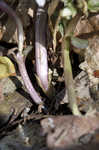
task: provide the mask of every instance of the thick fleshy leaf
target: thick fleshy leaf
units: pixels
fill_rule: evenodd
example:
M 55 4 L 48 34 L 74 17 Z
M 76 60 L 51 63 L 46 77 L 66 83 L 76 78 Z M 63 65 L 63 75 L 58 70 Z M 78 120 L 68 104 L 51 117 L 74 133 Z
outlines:
M 10 76 L 15 75 L 15 69 L 14 65 L 11 60 L 7 57 L 0 56 L 0 79 Z
M 84 49 L 88 47 L 88 40 L 81 39 L 76 37 L 72 37 L 71 40 L 72 45 L 76 47 L 77 48 Z

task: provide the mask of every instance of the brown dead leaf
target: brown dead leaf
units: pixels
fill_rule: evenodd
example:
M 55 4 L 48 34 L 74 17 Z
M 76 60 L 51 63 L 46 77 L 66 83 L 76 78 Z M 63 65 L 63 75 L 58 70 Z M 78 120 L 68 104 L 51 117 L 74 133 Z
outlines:
M 48 147 L 53 148 L 67 148 L 67 147 L 72 145 L 79 140 L 79 138 L 83 136 L 83 135 L 92 134 L 96 131 L 95 130 L 99 129 L 99 113 L 95 114 L 97 115 L 84 116 L 80 117 L 81 116 L 71 116 L 73 115 L 66 116 L 50 117 L 45 119 L 41 121 L 41 125 L 43 129 L 44 133 L 47 133 L 47 143 Z
M 97 78 L 99 78 L 99 70 L 95 70 L 94 72 L 94 76 Z
M 93 26 L 89 23 L 90 22 L 86 19 L 81 18 L 78 23 L 76 27 L 76 29 L 74 35 L 77 36 L 81 34 L 93 32 L 94 31 Z
M 98 14 L 90 18 L 89 19 L 89 20 L 91 24 L 94 28 L 94 29 L 98 31 L 99 29 L 99 14 Z

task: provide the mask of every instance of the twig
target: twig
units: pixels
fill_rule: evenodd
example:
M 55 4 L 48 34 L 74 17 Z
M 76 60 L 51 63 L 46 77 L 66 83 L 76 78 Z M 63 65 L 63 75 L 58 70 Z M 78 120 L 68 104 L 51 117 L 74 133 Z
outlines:
M 53 48 L 55 53 L 56 49 L 56 45 L 57 43 L 56 39 L 56 35 L 58 31 L 59 23 L 61 19 L 61 9 L 58 16 L 58 17 L 55 24 L 53 35 Z

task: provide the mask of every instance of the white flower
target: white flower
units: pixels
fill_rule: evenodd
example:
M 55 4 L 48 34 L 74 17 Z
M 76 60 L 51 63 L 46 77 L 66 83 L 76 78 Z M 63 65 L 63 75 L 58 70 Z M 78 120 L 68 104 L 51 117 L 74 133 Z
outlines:
M 61 12 L 61 16 L 65 18 L 70 19 L 71 15 L 72 17 L 72 13 L 71 9 L 67 8 L 64 8 Z
M 40 7 L 44 7 L 45 3 L 46 5 L 46 0 L 35 0 L 38 6 Z

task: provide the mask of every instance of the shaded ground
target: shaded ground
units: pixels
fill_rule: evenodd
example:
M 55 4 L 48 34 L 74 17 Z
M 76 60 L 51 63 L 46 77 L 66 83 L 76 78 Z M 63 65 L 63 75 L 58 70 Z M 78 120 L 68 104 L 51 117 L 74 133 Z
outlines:
M 20 0 L 20 1 L 15 0 L 11 1 L 7 1 L 16 12 L 22 21 L 24 29 L 24 48 L 31 45 L 32 49 L 26 60 L 26 65 L 29 76 L 34 86 L 38 93 L 44 100 L 46 107 L 40 112 L 38 107 L 33 101 L 27 91 L 25 87 L 22 79 L 19 72 L 18 67 L 13 57 L 9 55 L 9 57 L 15 66 L 16 72 L 16 76 L 7 77 L 3 79 L 0 79 L 0 148 L 1 150 L 5 149 L 9 150 L 13 149 L 17 149 L 24 150 L 22 149 L 31 150 L 33 149 L 38 150 L 42 149 L 49 150 L 47 149 L 72 150 L 90 150 L 92 149 L 97 150 L 99 145 L 99 43 L 99 14 L 91 14 L 88 18 L 81 16 L 77 24 L 74 35 L 77 37 L 88 40 L 89 48 L 81 50 L 81 49 L 74 47 L 71 42 L 70 51 L 70 56 L 72 65 L 73 75 L 74 79 L 75 91 L 77 95 L 77 104 L 82 114 L 88 114 L 85 116 L 80 117 L 76 116 L 73 116 L 68 104 L 68 97 L 66 87 L 65 88 L 63 62 L 61 46 L 62 41 L 62 37 L 59 31 L 57 31 L 56 36 L 56 51 L 53 50 L 55 45 L 53 45 L 52 30 L 50 22 L 54 26 L 57 21 L 58 11 L 62 7 L 63 7 L 62 3 L 54 2 L 49 5 L 48 12 L 50 17 L 49 20 L 49 24 L 47 36 L 48 57 L 49 71 L 50 89 L 48 93 L 44 93 L 37 81 L 35 73 L 35 58 L 34 45 L 35 41 L 34 37 L 35 31 L 34 27 L 35 19 L 35 14 L 37 6 L 34 1 Z M 10 17 L 9 17 L 4 13 L 0 12 L 0 55 L 3 56 L 7 55 L 7 51 L 12 48 L 16 46 L 17 36 L 16 28 L 15 24 Z M 97 86 L 93 86 L 95 81 L 96 85 Z M 57 10 L 55 8 L 57 4 Z

